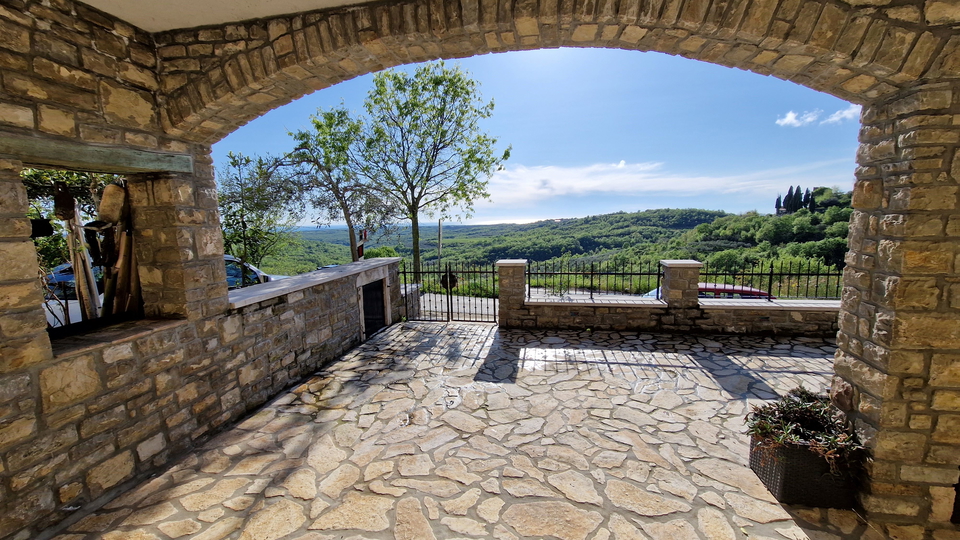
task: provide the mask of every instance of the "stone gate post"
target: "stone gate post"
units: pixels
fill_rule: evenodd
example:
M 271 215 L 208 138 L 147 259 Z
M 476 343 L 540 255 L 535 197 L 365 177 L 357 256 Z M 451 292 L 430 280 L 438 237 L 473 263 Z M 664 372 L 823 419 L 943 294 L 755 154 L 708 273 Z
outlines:
M 509 259 L 507 260 L 500 260 L 495 263 L 498 269 L 499 289 L 498 325 L 507 328 L 518 328 L 522 326 L 521 313 L 526 293 L 526 278 L 525 274 L 527 259 Z
M 932 84 L 903 91 L 893 99 L 864 108 L 850 231 L 832 394 L 834 402 L 846 412 L 874 450 L 871 480 L 861 500 L 872 521 L 885 522 L 889 537 L 921 538 L 932 529 L 934 538 L 958 538 L 957 526 L 951 522 L 960 466 L 960 209 L 960 83 Z
M 668 309 L 668 314 L 663 320 L 663 328 L 669 330 L 688 330 L 695 325 L 695 319 L 702 317 L 702 313 L 699 307 L 698 287 L 700 272 L 703 263 L 695 260 L 660 260 L 663 271 L 663 280 L 661 288 L 661 299 L 667 303 Z

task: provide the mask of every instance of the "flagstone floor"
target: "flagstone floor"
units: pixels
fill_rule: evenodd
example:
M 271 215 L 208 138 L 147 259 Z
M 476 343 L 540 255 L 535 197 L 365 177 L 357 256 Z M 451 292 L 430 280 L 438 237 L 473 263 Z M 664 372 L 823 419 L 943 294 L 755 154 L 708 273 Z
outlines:
M 820 339 L 579 332 L 512 331 L 485 324 L 404 323 L 390 327 L 156 477 L 128 491 L 54 537 L 58 540 L 156 540 L 168 538 L 266 540 L 516 538 L 559 538 L 564 540 L 813 539 L 879 537 L 852 512 L 783 507 L 775 502 L 746 465 L 748 448 L 742 420 L 751 406 L 801 384 L 822 391 L 829 385 L 834 343 Z

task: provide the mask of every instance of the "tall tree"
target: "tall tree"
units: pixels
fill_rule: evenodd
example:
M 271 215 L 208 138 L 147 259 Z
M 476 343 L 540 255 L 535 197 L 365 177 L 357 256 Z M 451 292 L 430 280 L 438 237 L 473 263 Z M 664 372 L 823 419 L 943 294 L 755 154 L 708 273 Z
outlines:
M 245 261 L 259 266 L 266 256 L 277 254 L 287 245 L 295 241 L 292 230 L 303 209 L 297 188 L 284 174 L 277 159 L 266 157 L 250 157 L 230 152 L 227 166 L 217 172 L 219 204 L 225 251 Z
M 785 213 L 791 213 L 794 211 L 793 204 L 793 188 L 791 185 L 783 201 L 785 210 Z
M 381 196 L 391 201 L 411 224 L 414 269 L 419 279 L 420 261 L 420 215 L 451 218 L 461 210 L 468 216 L 476 199 L 489 197 L 487 190 L 488 178 L 509 156 L 509 148 L 500 156 L 495 156 L 494 147 L 497 141 L 482 131 L 478 122 L 491 116 L 495 103 L 482 101 L 477 83 L 458 68 L 447 68 L 443 62 L 423 64 L 412 74 L 390 70 L 379 73 L 374 78 L 374 87 L 368 94 L 364 107 L 370 117 L 363 150 L 363 174 L 375 183 Z
M 363 125 L 360 120 L 352 118 L 348 110 L 342 106 L 311 116 L 312 130 L 302 130 L 291 134 L 298 146 L 285 158 L 294 168 L 293 174 L 319 214 L 316 219 L 322 223 L 343 220 L 348 228 L 352 261 L 359 261 L 357 228 L 382 230 L 393 214 L 392 208 L 387 204 L 388 200 L 375 196 L 364 176 L 358 173 L 362 165 L 358 163 L 357 151 L 360 145 Z
M 776 214 L 780 214 L 781 213 L 782 205 L 782 199 L 779 193 L 775 203 Z

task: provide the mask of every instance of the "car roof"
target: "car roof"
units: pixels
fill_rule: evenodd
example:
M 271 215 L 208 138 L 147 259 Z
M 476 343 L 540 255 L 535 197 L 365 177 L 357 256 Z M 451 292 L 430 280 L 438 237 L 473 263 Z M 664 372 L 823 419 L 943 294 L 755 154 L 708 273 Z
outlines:
M 747 286 L 718 283 L 708 283 L 702 282 L 698 284 L 698 289 L 702 291 L 717 291 L 737 293 L 751 293 L 761 295 L 769 295 L 769 293 L 760 289 Z

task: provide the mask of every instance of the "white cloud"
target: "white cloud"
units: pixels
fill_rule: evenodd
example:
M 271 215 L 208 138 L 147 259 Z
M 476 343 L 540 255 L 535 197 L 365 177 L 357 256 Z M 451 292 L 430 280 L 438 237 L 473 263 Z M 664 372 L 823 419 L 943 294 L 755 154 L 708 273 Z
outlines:
M 791 110 L 783 118 L 779 118 L 775 121 L 777 125 L 789 127 L 799 127 L 813 123 L 819 118 L 822 113 L 822 110 L 806 111 L 801 114 L 799 114 Z
M 853 104 L 846 109 L 837 111 L 821 122 L 821 124 L 828 124 L 839 123 L 848 120 L 858 120 L 861 112 L 861 106 Z
M 550 200 L 560 204 L 560 198 L 575 199 L 601 195 L 628 197 L 642 195 L 667 195 L 685 197 L 714 193 L 739 193 L 752 194 L 758 191 L 775 193 L 786 185 L 794 185 L 812 171 L 846 161 L 836 160 L 723 176 L 692 176 L 666 171 L 662 163 L 632 163 L 600 164 L 576 167 L 512 165 L 494 174 L 488 184 L 491 201 L 477 201 L 476 207 L 517 207 L 548 204 Z

